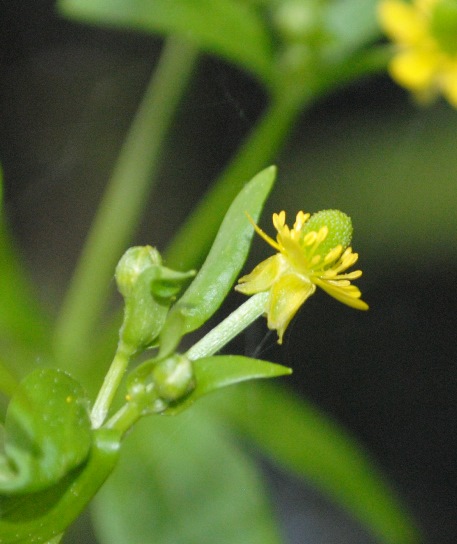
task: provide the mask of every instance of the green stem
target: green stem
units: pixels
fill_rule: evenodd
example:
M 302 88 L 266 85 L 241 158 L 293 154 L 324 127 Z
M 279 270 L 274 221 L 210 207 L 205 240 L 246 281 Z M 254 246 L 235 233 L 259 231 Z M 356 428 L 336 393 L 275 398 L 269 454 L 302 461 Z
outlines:
M 62 362 L 73 361 L 90 348 L 90 339 L 104 303 L 116 263 L 127 245 L 144 206 L 158 168 L 163 143 L 177 107 L 192 73 L 197 56 L 197 49 L 180 39 L 172 37 L 166 43 L 158 65 L 137 112 L 114 169 L 107 189 L 84 248 L 62 308 L 56 327 L 55 344 L 56 353 Z
M 212 355 L 217 352 L 246 328 L 265 312 L 265 308 L 269 296 L 269 292 L 263 292 L 252 296 L 187 351 L 186 355 L 190 360 L 194 360 Z
M 105 427 L 111 429 L 115 429 L 119 431 L 124 435 L 142 416 L 141 411 L 138 405 L 134 402 L 128 402 L 121 407 L 106 424 Z
M 165 258 L 168 266 L 181 269 L 190 269 L 199 267 L 213 240 L 218 227 L 230 204 L 244 184 L 262 168 L 267 166 L 283 143 L 300 111 L 314 96 L 305 97 L 285 94 L 274 99 L 253 131 L 244 143 L 238 153 L 212 188 L 203 198 L 193 211 L 184 225 L 178 232 L 166 253 Z M 193 242 L 198 239 L 198 244 Z
M 209 356 L 217 352 L 252 323 L 265 312 L 265 308 L 270 292 L 264 292 L 252 296 L 187 351 L 185 355 L 192 361 L 200 358 Z M 92 427 L 97 428 L 103 424 L 116 391 L 119 385 L 126 367 L 128 360 L 117 354 L 115 358 L 92 410 Z M 130 399 L 106 422 L 105 427 L 118 430 L 124 435 L 142 416 L 142 409 L 134 400 Z
M 105 420 L 112 402 L 121 382 L 123 377 L 132 353 L 130 350 L 126 349 L 124 345 L 120 343 L 117 351 L 109 369 L 106 375 L 93 407 L 91 414 L 92 428 L 99 428 Z

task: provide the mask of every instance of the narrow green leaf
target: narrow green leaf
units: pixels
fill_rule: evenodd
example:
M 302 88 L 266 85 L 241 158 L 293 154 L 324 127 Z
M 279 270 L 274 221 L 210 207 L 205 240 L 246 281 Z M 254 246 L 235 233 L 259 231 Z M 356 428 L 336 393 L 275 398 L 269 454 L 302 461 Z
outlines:
M 42 350 L 47 340 L 47 320 L 43 314 L 34 296 L 33 290 L 21 264 L 8 231 L 0 200 L 0 334 L 3 340 L 17 342 L 24 346 Z
M 35 491 L 51 486 L 84 461 L 89 453 L 91 442 L 91 427 L 88 412 L 88 402 L 81 386 L 65 373 L 51 369 L 40 369 L 27 376 L 23 381 L 9 404 L 5 422 L 5 456 L 9 463 L 3 463 L 3 471 L 0 475 L 0 494 L 21 494 Z
M 309 404 L 273 386 L 250 384 L 249 388 L 243 387 L 232 388 L 223 395 L 218 395 L 211 407 L 216 408 L 240 430 L 259 445 L 264 451 L 283 466 L 312 481 L 315 485 L 348 511 L 385 544 L 417 544 L 422 541 L 417 527 L 383 475 L 365 450 L 337 424 Z
M 189 407 L 200 398 L 218 389 L 253 379 L 272 378 L 291 374 L 292 370 L 283 366 L 265 361 L 242 356 L 223 355 L 202 358 L 192 362 L 196 381 L 196 386 L 192 393 L 182 402 L 175 406 L 171 406 L 163 413 L 168 414 L 175 414 Z
M 126 439 L 118 468 L 95 499 L 93 513 L 97 537 L 102 544 L 216 544 L 279 544 L 276 528 L 266 497 L 266 493 L 253 463 L 237 448 L 225 433 L 222 426 L 195 408 L 178 418 L 150 417 L 142 420 Z
M 194 42 L 203 50 L 223 57 L 232 62 L 241 64 L 245 68 L 267 81 L 272 60 L 271 40 L 265 23 L 253 7 L 233 0 L 72 0 L 60 0 L 58 5 L 62 14 L 75 19 L 90 23 L 102 24 L 168 35 L 173 34 L 181 35 Z
M 270 166 L 259 173 L 242 189 L 231 205 L 224 219 L 209 253 L 202 267 L 192 283 L 172 309 L 172 312 L 180 312 L 185 316 L 184 329 L 186 333 L 197 329 L 213 315 L 222 303 L 237 277 L 246 259 L 254 231 L 246 216 L 246 211 L 257 222 L 262 208 L 275 180 L 276 170 L 275 166 Z
M 111 430 L 101 429 L 94 432 L 93 444 L 87 462 L 65 476 L 58 484 L 39 492 L 27 495 L 9 496 L 0 495 L 0 544 L 41 544 L 59 541 L 58 536 L 71 524 L 87 505 L 112 471 L 118 460 L 120 444 L 120 438 L 118 433 Z

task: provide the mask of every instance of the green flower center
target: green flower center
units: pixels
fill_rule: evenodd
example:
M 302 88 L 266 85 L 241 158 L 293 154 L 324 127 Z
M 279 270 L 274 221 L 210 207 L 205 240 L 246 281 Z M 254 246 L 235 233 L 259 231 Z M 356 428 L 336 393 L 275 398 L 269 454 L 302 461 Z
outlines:
M 328 233 L 326 237 L 319 245 L 316 249 L 315 254 L 320 254 L 323 258 L 331 250 L 340 244 L 345 249 L 350 245 L 353 231 L 352 222 L 349 216 L 338 210 L 323 210 L 312 215 L 303 227 L 302 232 L 304 236 L 310 232 L 314 231 L 318 232 L 323 227 L 328 227 Z

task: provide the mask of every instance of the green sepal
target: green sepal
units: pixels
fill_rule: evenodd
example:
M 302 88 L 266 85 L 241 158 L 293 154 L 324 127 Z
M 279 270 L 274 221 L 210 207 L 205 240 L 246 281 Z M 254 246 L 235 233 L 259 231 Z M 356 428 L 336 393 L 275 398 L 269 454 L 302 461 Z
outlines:
M 203 265 L 194 280 L 169 313 L 171 319 L 174 312 L 180 312 L 184 317 L 184 333 L 188 333 L 200 327 L 213 315 L 223 302 L 239 274 L 247 256 L 254 231 L 246 216 L 246 212 L 257 222 L 265 201 L 273 185 L 276 175 L 276 167 L 270 166 L 259 173 L 243 188 L 234 200 L 226 214 L 210 251 Z
M 93 432 L 93 441 L 89 456 L 86 463 L 69 473 L 55 485 L 37 493 L 8 497 L 0 494 L 0 544 L 43 544 L 48 542 L 64 531 L 81 513 L 115 467 L 119 457 L 120 441 L 120 435 L 116 430 L 100 429 Z
M 224 355 L 200 358 L 192 362 L 195 381 L 195 387 L 189 395 L 174 404 L 170 404 L 163 412 L 165 414 L 174 415 L 189 407 L 202 397 L 214 391 L 242 382 L 255 379 L 273 378 L 291 374 L 292 370 L 284 366 L 257 359 L 242 356 Z
M 5 453 L 2 459 L 0 479 L 0 494 L 12 495 L 34 492 L 53 485 L 85 460 L 88 456 L 92 441 L 89 414 L 89 403 L 81 386 L 64 372 L 51 369 L 39 369 L 28 375 L 16 391 L 8 407 L 5 423 Z

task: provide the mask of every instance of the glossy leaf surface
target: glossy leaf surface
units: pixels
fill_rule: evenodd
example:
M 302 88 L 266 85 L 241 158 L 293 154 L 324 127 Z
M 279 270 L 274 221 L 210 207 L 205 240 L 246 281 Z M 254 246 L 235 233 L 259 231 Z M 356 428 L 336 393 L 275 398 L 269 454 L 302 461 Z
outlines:
M 265 24 L 254 7 L 232 0 L 60 0 L 59 5 L 61 12 L 67 16 L 89 23 L 101 24 L 167 35 L 178 34 L 198 45 L 202 50 L 221 56 L 230 61 L 240 65 L 267 80 L 272 57 L 270 37 Z
M 5 422 L 5 455 L 8 462 L 3 463 L 3 472 L 0 479 L 0 494 L 21 494 L 35 491 L 51 486 L 84 461 L 88 455 L 91 445 L 91 427 L 88 412 L 88 403 L 81 386 L 68 375 L 60 371 L 49 369 L 39 369 L 26 377 L 23 381 L 9 404 Z
M 119 466 L 95 499 L 93 512 L 97 536 L 101 544 L 216 544 L 280 544 L 263 486 L 259 479 L 257 469 L 225 433 L 223 427 L 196 407 L 177 418 L 153 416 L 142 420 L 126 440 Z
M 184 317 L 184 333 L 190 332 L 198 328 L 210 318 L 220 306 L 234 283 L 246 259 L 254 232 L 253 228 L 246 216 L 246 211 L 257 222 L 265 201 L 273 185 L 276 174 L 276 168 L 272 166 L 265 169 L 255 176 L 240 192 L 231 205 L 224 219 L 209 253 L 202 267 L 192 283 L 172 309 L 172 312 L 181 312 Z
M 68 474 L 55 485 L 39 492 L 27 495 L 13 496 L 0 495 L 0 544 L 43 544 L 49 542 L 58 542 L 58 536 L 71 524 L 87 505 L 113 469 L 118 459 L 120 440 L 118 433 L 102 429 L 94 432 L 93 443 L 87 462 Z

